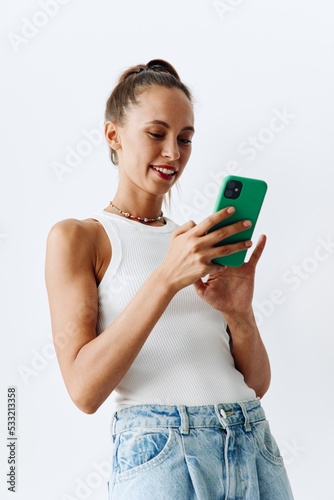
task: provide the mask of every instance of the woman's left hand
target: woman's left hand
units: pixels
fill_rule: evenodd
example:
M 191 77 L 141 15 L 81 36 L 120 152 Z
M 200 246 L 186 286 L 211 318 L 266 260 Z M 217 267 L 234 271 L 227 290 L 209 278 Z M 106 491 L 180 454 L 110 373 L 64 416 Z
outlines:
M 261 235 L 255 248 L 248 262 L 245 262 L 242 266 L 235 268 L 222 266 L 220 270 L 216 271 L 209 275 L 208 279 L 205 283 L 201 279 L 194 283 L 197 294 L 210 305 L 221 312 L 230 315 L 236 314 L 240 315 L 248 313 L 252 308 L 252 304 L 254 288 L 255 269 L 264 249 L 266 241 L 266 235 Z

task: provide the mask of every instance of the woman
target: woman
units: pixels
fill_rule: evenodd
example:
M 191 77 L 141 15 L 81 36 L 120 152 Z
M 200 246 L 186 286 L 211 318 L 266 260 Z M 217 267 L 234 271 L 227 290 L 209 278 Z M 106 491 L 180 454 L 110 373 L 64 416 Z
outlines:
M 111 204 L 86 220 L 63 220 L 54 225 L 47 239 L 46 279 L 55 345 L 62 374 L 70 397 L 82 411 L 93 414 L 113 392 L 115 407 L 112 436 L 114 455 L 109 490 L 109 499 L 210 500 L 227 499 L 291 499 L 292 495 L 283 462 L 260 403 L 270 384 L 270 367 L 268 357 L 255 322 L 252 306 L 255 269 L 265 245 L 265 236 L 261 236 L 248 262 L 234 269 L 213 264 L 212 259 L 251 247 L 250 241 L 214 247 L 225 237 L 242 231 L 250 225 L 249 220 L 235 223 L 213 232 L 208 232 L 210 228 L 233 213 L 230 207 L 208 217 L 197 225 L 192 220 L 179 227 L 162 213 L 161 208 L 165 197 L 181 175 L 189 159 L 194 128 L 194 117 L 191 93 L 170 64 L 160 59 L 125 70 L 108 100 L 106 108 L 105 137 L 110 147 L 111 159 L 119 167 L 119 183 Z

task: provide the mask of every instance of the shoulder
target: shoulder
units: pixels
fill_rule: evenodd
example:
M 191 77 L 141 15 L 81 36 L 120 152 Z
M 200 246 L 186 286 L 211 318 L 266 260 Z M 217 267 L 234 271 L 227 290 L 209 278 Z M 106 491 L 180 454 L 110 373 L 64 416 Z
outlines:
M 96 220 L 91 219 L 79 220 L 80 219 L 68 218 L 70 219 L 65 219 L 58 222 L 53 225 L 50 230 L 47 237 L 48 243 L 59 245 L 82 247 L 82 243 L 86 246 L 94 243 L 96 236 L 99 231 L 99 225 Z
M 96 219 L 86 219 L 82 220 L 70 218 L 58 222 L 53 225 L 50 230 L 47 239 L 47 260 L 50 264 L 49 267 L 54 265 L 58 268 L 59 264 L 62 267 L 80 271 L 87 270 L 93 271 L 100 280 L 100 274 L 104 272 L 110 261 L 111 257 L 111 248 L 109 240 L 101 224 Z
M 47 237 L 47 252 L 56 252 L 59 256 L 68 254 L 72 256 L 72 258 L 80 260 L 80 257 L 86 257 L 91 255 L 92 259 L 95 255 L 96 244 L 100 233 L 100 225 L 95 220 L 91 219 L 80 220 L 78 219 L 70 218 L 59 221 L 52 226 Z
M 95 220 L 91 219 L 87 219 L 81 220 L 72 218 L 68 218 L 57 222 L 52 226 L 50 230 L 48 235 L 48 239 L 60 240 L 64 240 L 69 241 L 74 240 L 78 237 L 89 239 L 96 233 L 97 229 L 97 224 Z

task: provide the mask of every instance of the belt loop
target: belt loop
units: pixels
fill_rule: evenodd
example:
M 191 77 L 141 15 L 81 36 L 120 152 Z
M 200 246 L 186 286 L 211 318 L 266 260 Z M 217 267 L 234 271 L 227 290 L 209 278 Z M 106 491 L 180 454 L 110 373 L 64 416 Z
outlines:
M 228 422 L 226 413 L 223 408 L 220 408 L 220 410 L 218 405 L 214 405 L 216 415 L 223 428 L 226 430 L 228 426 Z
M 115 442 L 116 434 L 116 430 L 117 416 L 117 412 L 115 412 L 113 417 L 112 426 L 112 438 L 113 442 Z
M 185 405 L 179 405 L 178 408 L 180 414 L 181 420 L 181 433 L 184 434 L 189 434 L 189 420 Z
M 247 432 L 251 431 L 250 420 L 249 422 L 249 417 L 246 406 L 245 405 L 243 402 L 240 402 L 239 404 L 242 410 L 245 420 L 244 426 L 246 431 Z

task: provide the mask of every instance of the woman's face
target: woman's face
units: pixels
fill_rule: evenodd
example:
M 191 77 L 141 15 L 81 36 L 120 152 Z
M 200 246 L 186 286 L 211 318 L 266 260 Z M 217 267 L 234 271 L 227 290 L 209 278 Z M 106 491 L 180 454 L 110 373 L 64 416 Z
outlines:
M 157 86 L 151 86 L 141 94 L 136 105 L 130 107 L 123 126 L 116 126 L 116 133 L 118 137 L 118 147 L 117 151 L 120 174 L 120 181 L 124 181 L 153 194 L 166 194 L 181 175 L 191 153 L 191 142 L 194 132 L 194 117 L 192 105 L 186 95 L 179 88 L 168 88 Z

